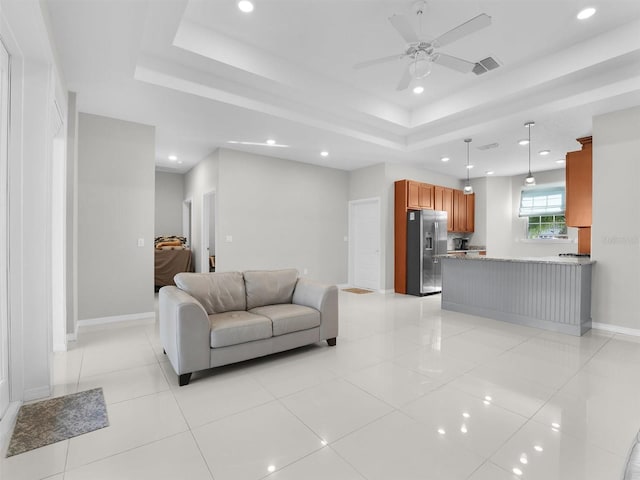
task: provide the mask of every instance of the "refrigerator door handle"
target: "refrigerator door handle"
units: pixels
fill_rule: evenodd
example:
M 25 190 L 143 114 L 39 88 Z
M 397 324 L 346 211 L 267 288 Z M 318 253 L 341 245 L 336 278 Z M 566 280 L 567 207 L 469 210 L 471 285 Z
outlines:
M 438 259 L 437 255 L 440 253 L 438 249 L 439 232 L 439 228 L 437 218 L 434 224 L 434 239 L 435 239 L 433 251 L 433 263 L 438 263 Z

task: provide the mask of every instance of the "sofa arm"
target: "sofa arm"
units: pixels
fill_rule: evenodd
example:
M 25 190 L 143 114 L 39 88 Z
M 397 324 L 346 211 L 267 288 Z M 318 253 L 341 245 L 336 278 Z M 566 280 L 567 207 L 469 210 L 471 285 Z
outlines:
M 160 336 L 163 347 L 177 375 L 189 374 L 196 371 L 210 368 L 210 327 L 208 315 L 200 303 L 190 295 L 174 286 L 165 286 L 159 290 L 159 318 Z
M 338 319 L 339 315 L 338 302 L 338 291 L 336 285 L 327 285 L 318 283 L 302 278 L 300 278 L 297 282 L 293 295 L 292 303 L 313 308 L 320 312 L 320 340 L 335 339 L 338 335 Z

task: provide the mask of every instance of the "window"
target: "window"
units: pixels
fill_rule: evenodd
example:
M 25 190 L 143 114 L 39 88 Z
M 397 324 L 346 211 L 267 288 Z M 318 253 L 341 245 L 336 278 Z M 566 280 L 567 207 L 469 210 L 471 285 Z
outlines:
M 565 217 L 565 189 L 564 185 L 547 185 L 534 188 L 526 188 L 521 191 L 521 196 L 519 216 L 527 219 L 527 239 L 568 239 Z
M 567 228 L 564 214 L 560 215 L 552 215 L 530 216 L 528 217 L 527 232 L 527 239 L 564 239 L 568 238 L 567 232 Z

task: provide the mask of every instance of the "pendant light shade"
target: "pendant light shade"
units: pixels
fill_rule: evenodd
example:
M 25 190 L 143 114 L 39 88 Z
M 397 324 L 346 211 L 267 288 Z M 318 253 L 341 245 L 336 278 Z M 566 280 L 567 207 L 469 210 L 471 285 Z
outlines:
M 535 122 L 531 121 L 524 124 L 524 126 L 528 128 L 528 174 L 524 182 L 524 186 L 533 186 L 536 184 L 535 179 L 531 172 L 531 129 L 535 124 Z
M 470 183 L 469 175 L 470 165 L 469 150 L 470 152 L 470 142 L 473 140 L 469 138 L 468 139 L 464 139 L 464 141 L 467 145 L 467 167 L 466 165 L 467 173 L 467 180 L 463 190 L 463 192 L 466 196 L 473 193 L 473 188 Z

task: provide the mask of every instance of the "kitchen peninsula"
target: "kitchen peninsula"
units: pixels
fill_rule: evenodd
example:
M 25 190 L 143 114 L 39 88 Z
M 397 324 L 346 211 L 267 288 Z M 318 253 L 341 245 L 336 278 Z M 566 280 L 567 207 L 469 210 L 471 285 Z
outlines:
M 487 317 L 508 322 L 580 336 L 591 329 L 591 283 L 593 262 L 588 258 L 556 257 L 509 258 L 495 258 L 483 256 L 443 256 L 441 260 L 443 272 L 442 289 L 442 309 Z

